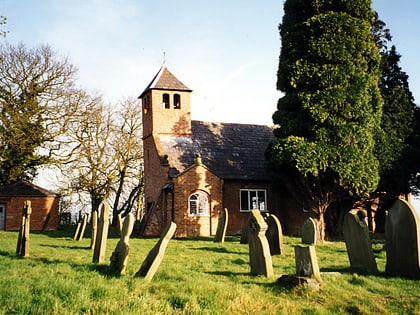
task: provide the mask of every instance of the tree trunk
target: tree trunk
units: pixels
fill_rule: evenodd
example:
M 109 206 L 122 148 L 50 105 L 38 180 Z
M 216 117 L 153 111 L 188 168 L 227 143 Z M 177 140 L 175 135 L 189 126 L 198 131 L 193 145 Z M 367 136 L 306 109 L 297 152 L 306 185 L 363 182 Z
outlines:
M 325 240 L 326 232 L 326 226 L 325 217 L 326 207 L 318 207 L 320 208 L 313 209 L 312 212 L 311 216 L 314 220 L 316 225 L 316 230 L 317 244 L 323 244 Z

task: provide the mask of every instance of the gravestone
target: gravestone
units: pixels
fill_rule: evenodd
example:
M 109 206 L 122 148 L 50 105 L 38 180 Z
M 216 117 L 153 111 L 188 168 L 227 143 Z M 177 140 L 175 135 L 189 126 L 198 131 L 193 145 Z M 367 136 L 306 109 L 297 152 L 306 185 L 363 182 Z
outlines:
M 135 275 L 137 277 L 144 277 L 146 281 L 151 281 L 158 268 L 160 264 L 163 259 L 166 248 L 170 240 L 174 234 L 176 229 L 176 224 L 172 221 L 165 229 L 161 235 L 160 239 L 156 245 L 152 248 L 143 262 L 140 268 Z
M 92 263 L 103 263 L 105 259 L 106 245 L 108 233 L 109 221 L 109 206 L 107 203 L 103 203 L 100 207 L 99 220 L 98 224 L 96 237 L 95 242 Z
M 344 238 L 350 263 L 351 268 L 357 271 L 372 273 L 377 273 L 377 265 L 373 253 L 371 241 L 368 226 L 366 223 L 366 213 L 362 210 L 354 209 L 345 214 L 344 218 L 343 229 Z
M 115 249 L 110 259 L 110 268 L 114 271 L 121 275 L 125 273 L 125 270 L 127 265 L 129 250 L 129 239 L 133 230 L 135 219 L 134 215 L 130 212 L 125 219 L 122 227 L 120 240 L 117 244 Z
M 224 242 L 225 237 L 228 223 L 228 211 L 225 207 L 224 210 L 221 211 L 219 219 L 216 233 L 215 237 L 214 242 Z
M 25 200 L 22 212 L 22 216 L 20 228 L 18 236 L 18 240 L 17 245 L 16 254 L 23 257 L 29 257 L 30 245 L 30 216 L 32 212 L 31 205 L 31 201 L 29 200 Z
M 279 255 L 284 254 L 283 239 L 282 228 L 279 220 L 275 215 L 271 214 L 266 218 L 266 222 L 268 227 L 266 232 L 266 236 L 269 244 L 270 252 L 271 255 Z
M 91 224 L 91 239 L 90 248 L 93 249 L 94 249 L 97 235 L 98 217 L 98 210 L 94 210 L 92 211 Z
M 314 219 L 313 219 L 310 217 L 304 221 L 304 223 L 302 229 L 302 243 L 305 244 L 316 244 L 316 225 Z
M 263 275 L 267 277 L 273 276 L 273 272 L 272 259 L 270 253 L 270 248 L 266 237 L 266 233 L 268 226 L 261 214 L 259 210 L 252 210 L 250 219 L 248 221 L 248 233 L 249 253 L 251 270 L 251 274 L 256 275 Z
M 247 220 L 245 224 L 242 229 L 241 233 L 240 244 L 248 244 L 249 232 L 249 222 L 251 218 L 252 215 L 250 215 Z
M 313 278 L 319 282 L 322 282 L 314 245 L 296 245 L 295 248 L 296 275 L 306 277 Z
M 420 219 L 414 208 L 410 204 L 403 200 L 397 200 L 389 210 L 386 219 L 385 229 L 386 243 L 386 274 L 390 276 L 397 276 L 420 279 Z
M 74 237 L 73 238 L 78 241 L 82 240 L 83 238 L 87 223 L 87 214 L 84 214 L 81 221 L 79 222 L 78 222 Z

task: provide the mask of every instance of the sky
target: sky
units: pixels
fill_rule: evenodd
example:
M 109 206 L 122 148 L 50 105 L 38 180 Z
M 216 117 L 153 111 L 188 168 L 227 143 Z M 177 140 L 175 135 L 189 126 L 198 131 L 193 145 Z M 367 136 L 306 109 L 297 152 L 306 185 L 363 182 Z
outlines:
M 116 103 L 127 97 L 137 97 L 149 83 L 165 61 L 167 67 L 177 78 L 193 90 L 191 97 L 191 118 L 198 120 L 272 125 L 271 118 L 281 93 L 276 90 L 276 75 L 281 44 L 278 27 L 283 15 L 283 0 L 211 0 L 0 0 L 0 15 L 7 16 L 7 23 L 3 28 L 9 32 L 4 40 L 10 43 L 22 42 L 29 48 L 48 43 L 60 56 L 67 57 L 70 62 L 78 67 L 78 82 L 82 88 L 102 94 L 109 103 Z M 417 56 L 420 49 L 417 32 L 420 28 L 420 0 L 373 0 L 372 6 L 387 25 L 393 37 L 393 42 L 401 56 L 401 66 L 409 76 L 410 87 L 416 100 L 420 105 L 420 63 Z

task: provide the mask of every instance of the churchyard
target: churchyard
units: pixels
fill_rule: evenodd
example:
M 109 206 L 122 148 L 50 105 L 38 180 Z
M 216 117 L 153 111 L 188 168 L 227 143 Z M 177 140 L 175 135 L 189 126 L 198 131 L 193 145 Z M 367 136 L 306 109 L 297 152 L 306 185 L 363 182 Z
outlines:
M 272 256 L 273 276 L 256 276 L 251 273 L 248 244 L 241 244 L 241 236 L 226 236 L 223 242 L 214 242 L 214 237 L 170 239 L 160 265 L 151 281 L 135 276 L 151 250 L 157 245 L 159 238 L 137 238 L 135 228 L 129 242 L 129 251 L 124 275 L 114 271 L 110 266 L 110 258 L 121 239 L 116 230 L 110 228 L 108 236 L 104 262 L 100 263 L 92 262 L 93 251 L 90 247 L 90 231 L 88 225 L 84 238 L 77 242 L 73 237 L 75 226 L 54 232 L 30 233 L 30 256 L 23 258 L 16 254 L 18 232 L 0 232 L 0 314 L 300 314 L 420 314 L 420 280 L 412 280 L 385 276 L 386 252 L 384 245 L 385 235 L 374 235 L 372 245 L 378 271 L 375 275 L 357 274 L 351 268 L 344 240 L 329 241 L 321 245 L 315 245 L 317 258 L 322 280 L 318 289 L 278 282 L 279 276 L 296 273 L 295 246 L 302 244 L 302 238 L 283 236 L 283 254 Z

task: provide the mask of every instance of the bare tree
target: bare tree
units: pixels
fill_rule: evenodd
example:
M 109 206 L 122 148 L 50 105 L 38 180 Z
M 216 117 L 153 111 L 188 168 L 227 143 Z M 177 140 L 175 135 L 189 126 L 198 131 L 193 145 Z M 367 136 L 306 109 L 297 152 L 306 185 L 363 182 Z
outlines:
M 115 221 L 118 213 L 127 214 L 137 205 L 142 187 L 142 157 L 141 134 L 141 119 L 139 107 L 134 100 L 128 99 L 121 103 L 117 111 L 113 111 L 110 107 L 105 105 L 100 97 L 89 97 L 85 94 L 84 107 L 74 113 L 72 123 L 68 124 L 68 129 L 65 138 L 62 142 L 62 153 L 58 159 L 57 167 L 59 167 L 65 179 L 63 186 L 68 193 L 88 194 L 92 211 L 96 211 L 102 201 L 107 200 L 113 205 L 113 216 Z

